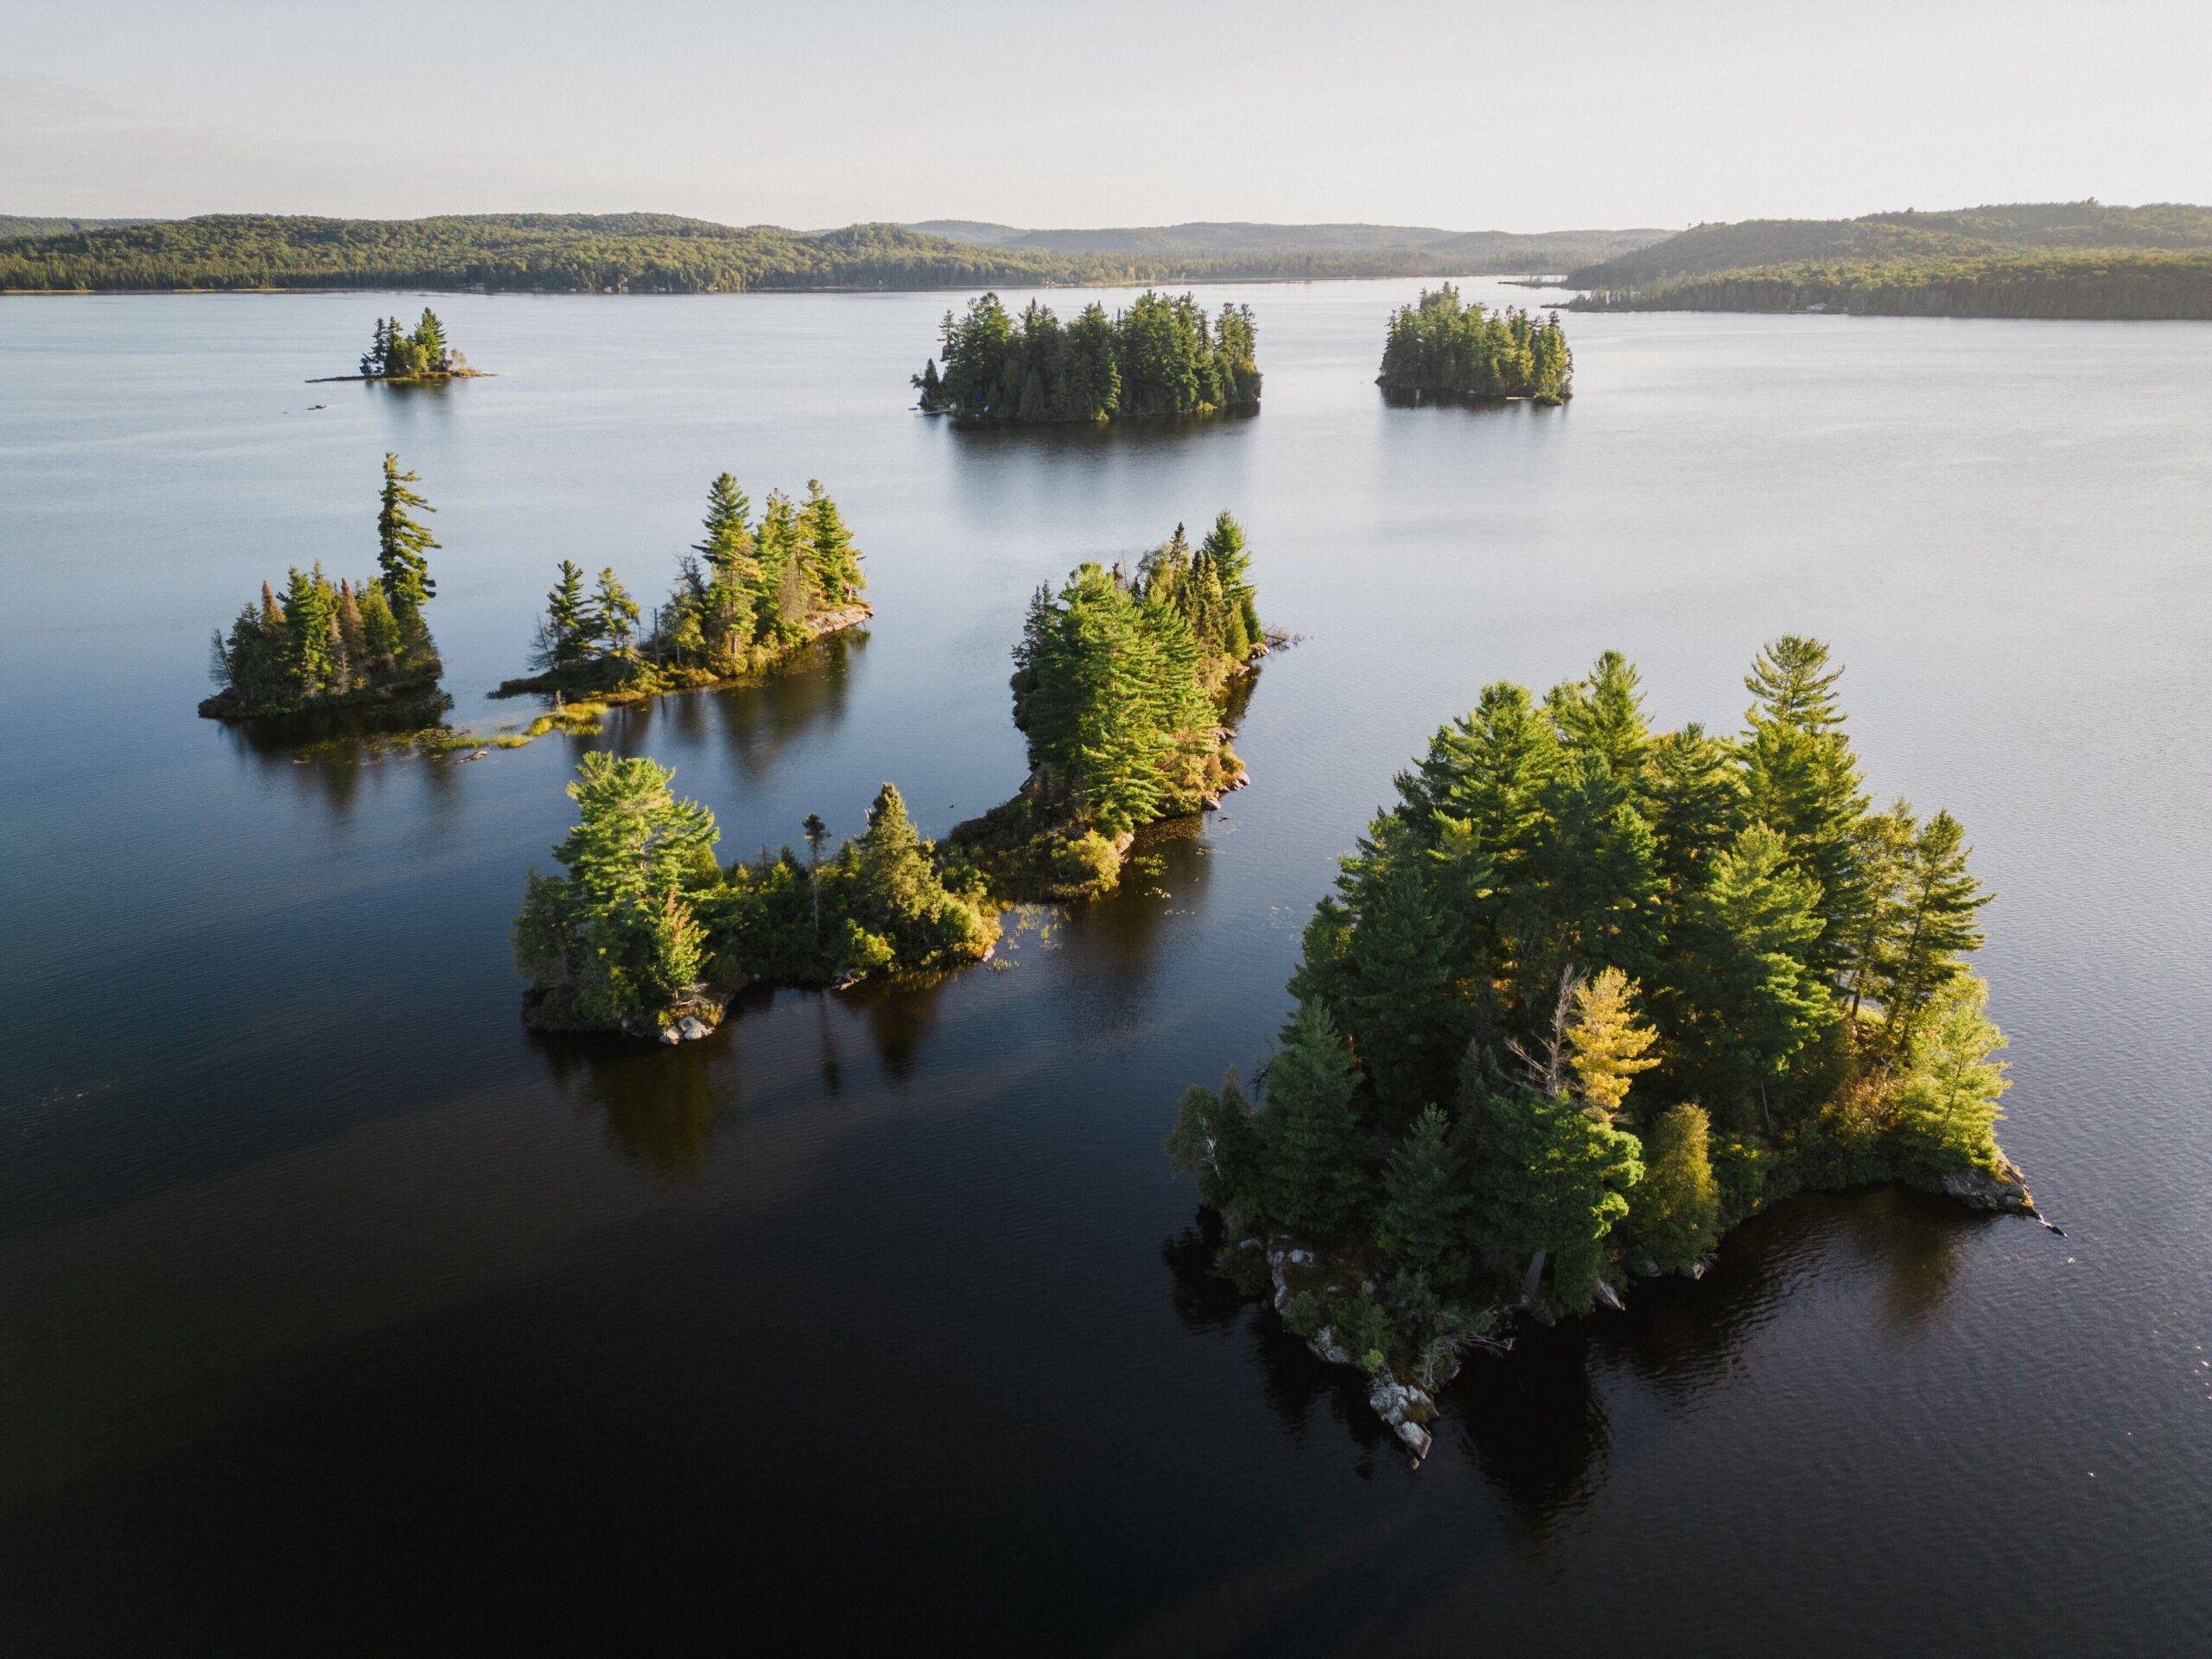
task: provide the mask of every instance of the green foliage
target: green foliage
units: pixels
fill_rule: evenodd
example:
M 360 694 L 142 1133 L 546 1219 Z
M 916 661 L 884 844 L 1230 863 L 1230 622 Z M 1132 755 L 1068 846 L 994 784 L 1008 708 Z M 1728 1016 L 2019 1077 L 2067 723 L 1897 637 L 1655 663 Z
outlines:
M 1546 1312 L 1586 1306 L 1615 1260 L 1681 1268 L 1710 1249 L 1721 1228 L 1799 1187 L 1903 1177 L 1934 1185 L 1959 1171 L 2001 1166 L 1993 1129 L 2004 1082 L 1980 981 L 1967 968 L 1985 903 L 1955 820 L 1867 810 L 1824 645 L 1787 636 L 1762 651 L 1748 682 L 1756 701 L 1740 740 L 1649 730 L 1634 669 L 1614 653 L 1539 701 L 1517 685 L 1486 687 L 1473 710 L 1440 729 L 1342 865 L 1336 891 L 1315 908 L 1289 988 L 1298 1007 L 1259 1117 L 1268 1219 L 1313 1236 L 1356 1226 L 1371 1170 L 1382 1169 L 1381 1203 L 1351 1251 L 1379 1245 L 1395 1266 L 1400 1322 L 1416 1344 L 1446 1337 L 1441 1310 L 1528 1294 Z
M 404 332 L 397 317 L 380 321 L 374 328 L 372 346 L 361 358 L 360 369 L 364 378 L 408 379 L 441 377 L 453 373 L 463 366 L 446 339 L 442 324 L 433 311 L 426 307 L 412 334 Z
M 1263 1151 L 1252 1110 L 1233 1070 L 1227 1074 L 1219 1095 L 1198 1084 L 1186 1090 L 1179 1104 L 1176 1125 L 1166 1145 L 1172 1168 L 1195 1176 L 1202 1203 L 1219 1211 L 1235 1205 L 1250 1205 L 1261 1189 Z
M 528 1010 L 533 1022 L 545 1027 L 658 1030 L 680 1001 L 697 990 L 705 944 L 685 890 L 719 834 L 709 811 L 671 792 L 673 773 L 645 757 L 620 759 L 598 750 L 586 754 L 567 793 L 578 804 L 582 820 L 553 850 L 568 874 L 543 879 L 531 872 L 515 938 L 517 965 L 532 982 Z
M 1332 1236 L 1352 1226 L 1364 1206 L 1368 1185 L 1351 1104 L 1358 1080 L 1351 1054 L 1328 1012 L 1316 1003 L 1302 1006 L 1294 1023 L 1290 1041 L 1268 1065 L 1266 1108 L 1257 1116 L 1266 1174 L 1263 1211 L 1273 1220 L 1317 1236 Z
M 1688 1272 L 1718 1241 L 1721 1222 L 1721 1194 L 1709 1159 L 1707 1114 L 1695 1105 L 1680 1103 L 1660 1115 L 1644 1142 L 1645 1161 L 1643 1178 L 1630 1195 L 1634 1240 L 1638 1249 L 1662 1272 Z
M 818 855 L 827 828 L 810 815 L 810 861 L 803 865 L 790 849 L 721 870 L 708 853 L 715 835 L 711 814 L 668 793 L 671 774 L 645 758 L 619 760 L 596 751 L 586 756 L 569 792 L 583 809 L 583 821 L 555 851 L 569 873 L 560 879 L 531 875 L 517 932 L 517 962 L 532 984 L 526 1007 L 534 1023 L 550 1028 L 651 1029 L 688 1007 L 760 980 L 814 985 L 845 982 L 882 969 L 929 969 L 982 959 L 1000 934 L 973 881 L 914 830 L 898 791 L 887 782 L 878 791 L 865 832 L 825 861 Z
M 1255 329 L 1250 308 L 1230 303 L 1211 321 L 1190 294 L 1173 300 L 1149 291 L 1111 319 L 1094 302 L 1064 328 L 1052 311 L 1033 300 L 1016 324 L 994 292 L 973 300 L 964 318 L 947 313 L 941 326 L 942 350 L 913 380 L 924 409 L 982 420 L 1042 423 L 1193 414 L 1257 405 L 1262 379 L 1255 360 Z
M 1290 1297 L 1281 1311 L 1284 1325 L 1293 1335 L 1304 1338 L 1309 1338 L 1318 1333 L 1325 1323 L 1325 1317 L 1319 1300 L 1311 1291 L 1301 1290 Z
M 408 509 L 431 510 L 408 486 L 416 479 L 397 471 L 397 457 L 387 454 L 378 523 L 380 580 L 372 583 L 331 582 L 317 561 L 308 573 L 291 569 L 282 600 L 264 582 L 259 604 L 244 607 L 227 633 L 216 636 L 209 669 L 219 690 L 200 705 L 202 715 L 225 718 L 294 714 L 314 709 L 421 697 L 434 691 L 442 666 L 422 612 L 435 592 L 426 554 L 437 545 Z
M 1572 356 L 1556 314 L 1536 321 L 1520 308 L 1489 312 L 1481 304 L 1463 302 L 1457 289 L 1447 282 L 1433 293 L 1424 289 L 1418 302 L 1391 313 L 1377 384 L 1389 391 L 1478 397 L 1526 397 L 1545 403 L 1561 403 L 1572 396 Z

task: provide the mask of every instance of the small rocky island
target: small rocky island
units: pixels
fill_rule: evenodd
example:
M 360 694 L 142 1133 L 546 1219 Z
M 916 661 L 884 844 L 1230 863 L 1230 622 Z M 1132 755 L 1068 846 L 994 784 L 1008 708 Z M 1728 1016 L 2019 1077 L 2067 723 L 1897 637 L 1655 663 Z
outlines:
M 1616 653 L 1540 700 L 1516 684 L 1494 684 L 1397 779 L 1398 803 L 1379 812 L 1306 929 L 1290 1018 L 1250 1099 L 1236 1077 L 1185 1091 L 1167 1150 L 1224 1229 L 1214 1270 L 1272 1306 L 1321 1358 L 1366 1372 L 1374 1407 L 1417 1457 L 1427 1451 L 1436 1392 L 1470 1347 L 1499 1343 L 1510 1317 L 1549 1319 L 1621 1305 L 1635 1277 L 1701 1272 L 1730 1226 L 1793 1192 L 1897 1180 L 1987 1210 L 2036 1213 L 2023 1178 L 1996 1142 L 2005 1039 L 1984 1013 L 1987 988 L 1969 966 L 1987 895 L 1970 873 L 1963 829 L 1948 813 L 1870 808 L 1822 644 L 1785 636 L 1756 659 L 1747 730 L 1733 737 L 1649 728 L 1635 671 Z
M 1224 511 L 1196 550 L 1179 524 L 1170 539 L 1144 556 L 1135 575 L 1088 563 L 1072 572 L 1057 595 L 1046 586 L 1036 590 L 1014 657 L 1014 721 L 1027 737 L 1031 774 L 1018 795 L 985 815 L 955 826 L 949 839 L 969 853 L 1004 900 L 1088 899 L 1112 891 L 1136 833 L 1151 823 L 1207 810 L 1245 782 L 1245 769 L 1229 745 L 1231 701 L 1270 647 L 1259 620 L 1243 528 Z
M 1052 310 L 1033 300 L 1016 322 L 994 292 L 973 300 L 963 319 L 947 312 L 941 326 L 943 367 L 934 357 L 912 380 L 922 411 L 975 422 L 1024 424 L 1093 423 L 1257 410 L 1262 380 L 1255 361 L 1255 326 L 1251 308 L 1229 303 L 1211 320 L 1189 293 L 1173 300 L 1148 290 L 1125 310 L 1111 315 L 1094 302 L 1064 327 Z
M 1398 308 L 1390 316 L 1377 384 L 1388 396 L 1411 400 L 1438 398 L 1480 400 L 1527 398 L 1545 404 L 1560 404 L 1572 397 L 1573 358 L 1556 314 L 1534 321 L 1527 311 L 1511 307 L 1489 311 L 1482 304 L 1463 302 L 1457 289 L 1447 283 L 1434 293 L 1424 289 L 1416 303 Z
M 427 306 L 411 334 L 404 329 L 397 317 L 381 320 L 375 325 L 372 344 L 359 359 L 359 374 L 346 378 L 405 384 L 435 383 L 478 376 L 484 372 L 470 367 L 465 357 L 450 345 L 441 319 Z
M 602 569 L 590 589 L 582 566 L 563 559 L 537 631 L 531 659 L 537 673 L 502 683 L 494 696 L 535 694 L 623 703 L 669 692 L 747 681 L 827 636 L 856 626 L 871 618 L 859 552 L 836 505 L 817 480 L 810 480 L 806 500 L 796 503 L 781 490 L 770 493 L 757 525 L 752 521 L 750 499 L 730 473 L 723 473 L 710 486 L 702 540 L 681 559 L 673 591 L 645 626 L 642 608 L 611 568 Z
M 339 709 L 388 710 L 417 721 L 434 717 L 448 702 L 437 687 L 442 666 L 423 614 L 436 589 L 426 556 L 440 545 L 414 513 L 435 512 L 410 486 L 420 481 L 416 474 L 400 471 L 397 454 L 385 454 L 377 526 L 378 575 L 372 581 L 328 580 L 318 559 L 308 572 L 293 566 L 281 596 L 264 581 L 258 603 L 244 607 L 227 633 L 216 630 L 209 669 L 218 690 L 198 706 L 202 717 L 231 720 L 296 715 Z

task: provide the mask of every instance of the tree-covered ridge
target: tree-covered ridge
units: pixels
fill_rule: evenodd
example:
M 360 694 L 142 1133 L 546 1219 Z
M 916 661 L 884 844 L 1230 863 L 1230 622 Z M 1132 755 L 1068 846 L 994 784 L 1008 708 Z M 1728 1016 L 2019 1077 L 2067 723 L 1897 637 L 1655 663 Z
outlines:
M 1809 261 L 1654 279 L 1628 286 L 1597 289 L 1571 302 L 1577 310 L 1713 310 L 1795 312 L 1815 309 L 1862 315 L 2093 320 L 2212 320 L 2212 251 L 2123 248 L 2113 251 L 1929 255 L 1882 260 Z
M 710 484 L 702 538 L 680 560 L 675 588 L 645 627 L 641 607 L 610 567 L 588 588 L 583 568 L 563 559 L 537 631 L 531 661 L 538 674 L 504 683 L 498 693 L 557 692 L 628 699 L 742 677 L 827 633 L 857 624 L 874 613 L 861 597 L 867 586 L 857 547 L 836 502 L 817 480 L 810 480 L 803 502 L 772 490 L 756 523 L 751 500 L 733 474 L 723 473 Z
M 922 410 L 976 419 L 1032 423 L 1083 422 L 1195 414 L 1258 406 L 1261 387 L 1251 308 L 1230 302 L 1211 321 L 1190 293 L 1173 299 L 1149 291 L 1112 317 L 1095 302 L 1064 327 L 1052 310 L 1033 300 L 1016 321 L 993 292 L 974 299 L 963 318 L 947 311 L 941 326 L 941 366 L 933 358 L 913 379 Z
M 360 373 L 364 378 L 407 380 L 436 378 L 473 373 L 461 353 L 453 348 L 435 311 L 426 306 L 413 332 L 405 331 L 397 317 L 379 320 L 374 327 L 371 346 L 360 358 Z
M 920 289 L 1052 284 L 1134 285 L 1148 283 L 1460 274 L 1478 270 L 1555 270 L 1649 238 L 1652 233 L 1593 232 L 1525 238 L 1480 232 L 1407 238 L 1408 245 L 1379 245 L 1329 236 L 1254 240 L 1230 226 L 1218 237 L 1076 249 L 948 238 L 894 224 L 860 224 L 818 235 L 762 226 L 737 227 L 667 214 L 474 214 L 378 221 L 277 215 L 211 215 L 178 221 L 37 223 L 38 234 L 0 239 L 0 289 L 42 292 L 345 287 L 614 293 L 730 292 L 765 289 Z
M 1089 562 L 1074 570 L 1057 594 L 1046 585 L 1034 594 L 1014 655 L 1014 721 L 1027 738 L 1031 777 L 1017 798 L 953 830 L 1007 898 L 1081 896 L 1111 889 L 1133 833 L 1150 823 L 1198 810 L 1241 782 L 1243 766 L 1228 746 L 1224 709 L 1232 685 L 1268 648 L 1259 624 L 1243 532 L 1225 511 L 1195 550 L 1179 524 L 1170 540 L 1143 556 L 1135 575 Z
M 944 968 L 986 957 L 1000 932 L 974 868 L 918 835 L 897 789 L 887 782 L 875 797 L 864 832 L 824 861 L 827 827 L 811 814 L 804 826 L 809 851 L 804 861 L 790 849 L 721 868 L 712 854 L 720 833 L 709 810 L 671 791 L 672 772 L 651 760 L 590 752 L 567 790 L 580 809 L 580 822 L 553 850 L 566 874 L 546 878 L 531 870 L 513 939 L 517 967 L 529 982 L 524 1017 L 538 1029 L 618 1031 L 672 1040 L 712 1029 L 731 995 L 753 983 L 846 984 L 878 971 Z
M 1615 653 L 1540 700 L 1516 684 L 1494 684 L 1405 772 L 1309 925 L 1291 990 L 1297 1005 L 1255 1111 L 1238 1086 L 1188 1091 L 1169 1150 L 1237 1230 L 1287 1231 L 1332 1261 L 1370 1263 L 1386 1288 L 1297 1306 L 1293 1323 L 1362 1330 L 1354 1356 L 1373 1350 L 1400 1374 L 1480 1327 L 1479 1309 L 1521 1300 L 1548 1312 L 1580 1312 L 1637 1274 L 1694 1271 L 1726 1225 L 1791 1190 L 1897 1178 L 2012 1208 L 2027 1201 L 1993 1135 L 2004 1081 L 1982 982 L 1969 967 L 1986 897 L 1969 872 L 1963 830 L 1948 814 L 1869 807 L 1823 645 L 1783 637 L 1757 658 L 1746 729 L 1735 736 L 1649 729 L 1634 670 Z
M 378 519 L 378 575 L 374 582 L 328 581 L 318 559 L 308 573 L 293 567 L 281 597 L 264 582 L 259 601 L 244 607 L 226 635 L 219 628 L 213 642 L 211 672 L 219 690 L 200 705 L 204 716 L 222 718 L 294 714 L 321 709 L 416 698 L 433 690 L 442 669 L 423 613 L 435 589 L 426 556 L 440 545 L 415 514 L 435 510 L 410 486 L 419 480 L 414 473 L 401 473 L 396 454 L 385 454 Z
M 1377 384 L 1388 391 L 1479 397 L 1530 397 L 1545 404 L 1560 404 L 1572 395 L 1573 358 L 1556 315 L 1534 321 L 1524 309 L 1508 308 L 1491 312 L 1478 303 L 1464 303 L 1457 289 L 1447 283 L 1434 293 L 1424 289 L 1417 303 L 1397 308 L 1390 316 Z

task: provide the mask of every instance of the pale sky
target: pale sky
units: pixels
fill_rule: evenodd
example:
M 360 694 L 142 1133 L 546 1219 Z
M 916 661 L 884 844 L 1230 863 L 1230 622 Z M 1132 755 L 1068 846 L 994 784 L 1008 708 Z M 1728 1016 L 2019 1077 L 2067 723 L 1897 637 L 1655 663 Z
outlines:
M 442 212 L 653 210 L 817 229 L 864 219 L 978 218 L 1033 226 L 1153 224 L 1194 219 L 1370 221 L 1529 231 L 2065 199 L 2212 201 L 2212 0 L 2094 5 L 2042 0 L 1558 0 L 1557 4 L 1270 3 L 829 0 L 820 4 L 722 3 L 334 3 L 334 0 L 13 0 L 0 27 L 0 212 L 99 216 L 261 211 L 397 218 Z

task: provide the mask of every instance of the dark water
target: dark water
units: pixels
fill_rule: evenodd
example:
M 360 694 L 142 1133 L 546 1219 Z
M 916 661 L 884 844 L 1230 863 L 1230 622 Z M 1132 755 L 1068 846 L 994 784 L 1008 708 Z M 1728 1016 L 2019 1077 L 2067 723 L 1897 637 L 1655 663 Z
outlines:
M 1031 1653 L 2203 1651 L 2212 1620 L 2211 880 L 2212 327 L 1707 316 L 1575 319 L 1581 396 L 1569 410 L 1386 410 L 1368 380 L 1395 283 L 1258 289 L 1265 412 L 1198 430 L 971 435 L 901 410 L 944 296 L 440 300 L 456 339 L 500 377 L 429 393 L 301 382 L 347 365 L 384 297 L 181 297 L 0 302 L 0 1646 L 23 1654 L 728 1649 L 753 1642 Z M 1784 629 L 1833 640 L 1873 784 L 1964 817 L 1997 891 L 1985 964 L 2015 1070 L 2005 1137 L 2066 1237 L 1885 1192 L 1799 1201 L 1741 1230 L 1707 1281 L 1643 1288 L 1630 1313 L 1541 1336 L 1454 1385 L 1435 1456 L 1412 1473 L 1345 1382 L 1204 1277 L 1192 1197 L 1159 1152 L 1179 1087 L 1264 1050 L 1305 914 L 1402 761 L 1493 677 L 1548 683 L 1617 645 L 1641 664 L 1656 719 L 1734 723 L 1752 650 Z M 849 833 L 886 777 L 933 831 L 1009 793 L 1023 771 L 1003 682 L 1026 593 L 1082 558 L 1121 556 L 1229 505 L 1249 527 L 1265 614 L 1308 638 L 1265 669 L 1240 741 L 1256 782 L 1115 902 L 1028 926 L 1007 962 L 921 991 L 777 996 L 677 1053 L 547 1046 L 523 1034 L 505 938 L 525 869 L 566 827 L 567 741 L 469 764 L 303 762 L 194 718 L 208 629 L 289 561 L 367 571 L 378 460 L 391 448 L 440 508 L 436 626 L 461 719 L 490 719 L 560 556 L 658 591 L 721 467 L 761 494 L 825 479 L 859 532 L 880 613 L 870 635 L 769 686 L 632 711 L 601 740 L 672 763 L 738 851 L 792 836 L 810 809 Z

